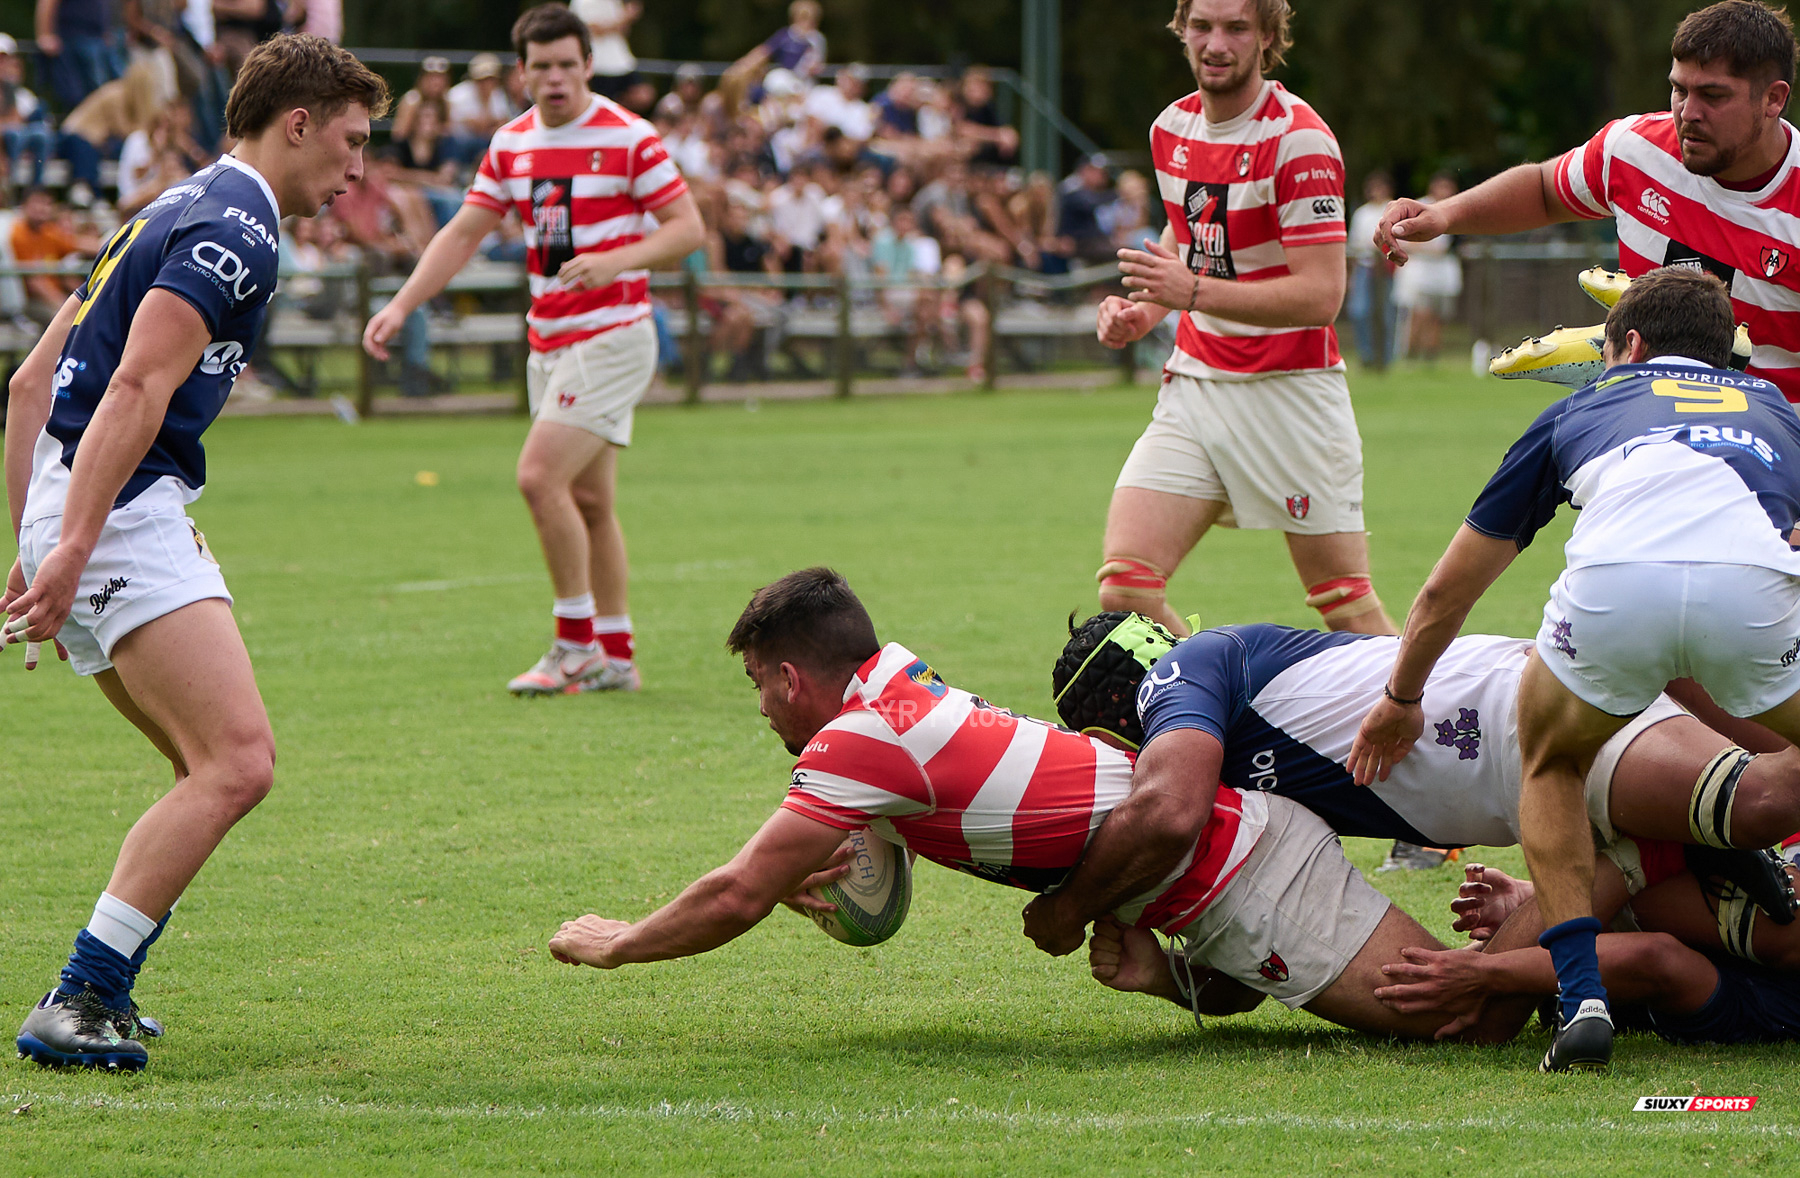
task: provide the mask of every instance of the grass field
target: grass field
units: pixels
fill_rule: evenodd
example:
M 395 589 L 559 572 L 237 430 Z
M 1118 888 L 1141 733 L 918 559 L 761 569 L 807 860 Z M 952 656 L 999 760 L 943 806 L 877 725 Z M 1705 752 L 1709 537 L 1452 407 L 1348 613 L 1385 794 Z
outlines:
M 924 865 L 908 927 L 884 947 L 848 950 L 786 912 L 704 958 L 603 973 L 557 966 L 542 947 L 561 920 L 589 911 L 635 919 L 731 854 L 779 801 L 790 765 L 722 638 L 752 589 L 799 565 L 829 562 L 850 576 L 885 638 L 907 642 L 955 684 L 1042 716 L 1066 613 L 1091 610 L 1101 522 L 1111 482 L 1152 401 L 1141 389 L 647 410 L 622 474 L 645 690 L 640 696 L 514 700 L 502 685 L 542 651 L 549 602 L 534 537 L 510 478 L 522 420 L 226 420 L 209 434 L 213 488 L 194 510 L 228 576 L 280 747 L 276 793 L 234 832 L 190 890 L 139 984 L 139 999 L 171 1028 L 141 1076 L 50 1073 L 10 1059 L 0 1071 L 0 1125 L 0 1174 L 823 1173 L 1483 1173 L 1697 1174 L 1788 1170 L 1796 1143 L 1795 1049 L 1684 1049 L 1628 1038 L 1610 1076 L 1536 1076 L 1541 1031 L 1501 1048 L 1393 1044 L 1349 1034 L 1274 1005 L 1197 1030 L 1173 1006 L 1093 985 L 1081 956 L 1047 959 L 1017 933 L 1022 894 Z M 0 1019 L 8 1033 L 51 981 L 131 822 L 168 783 L 167 768 L 91 687 L 55 664 L 25 676 L 13 655 L 1 666 Z M 1352 379 L 1366 444 L 1368 509 L 1378 587 L 1399 615 L 1509 441 L 1548 399 L 1545 386 L 1500 384 L 1448 371 Z M 1173 581 L 1174 602 L 1208 620 L 1313 624 L 1277 536 L 1216 532 Z M 1529 635 L 1560 559 L 1560 532 L 1543 536 L 1477 609 L 1472 628 Z M 1444 937 L 1455 871 L 1376 880 Z M 1633 1115 L 1634 1096 L 1696 1093 L 1760 1096 L 1752 1114 Z M 1383 848 L 1353 840 L 1351 858 L 1369 869 Z

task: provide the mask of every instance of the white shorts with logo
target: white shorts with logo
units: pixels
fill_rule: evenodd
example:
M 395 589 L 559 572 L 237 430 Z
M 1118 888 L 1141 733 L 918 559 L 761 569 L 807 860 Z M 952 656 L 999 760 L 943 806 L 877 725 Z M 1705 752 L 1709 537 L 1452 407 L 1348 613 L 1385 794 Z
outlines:
M 1673 678 L 1696 679 L 1719 705 L 1736 717 L 1750 717 L 1766 711 L 1800 691 L 1800 578 L 1767 568 L 1728 564 L 1635 562 L 1567 569 L 1553 585 L 1535 645 L 1540 658 L 1565 687 L 1588 704 L 1615 716 L 1632 716 L 1647 707 Z
M 1391 904 L 1346 860 L 1337 837 L 1322 819 L 1293 800 L 1268 793 L 1268 826 L 1235 877 L 1195 921 L 1179 932 L 1189 963 L 1214 969 L 1295 1009 L 1303 1006 L 1329 987 L 1368 941 Z
M 195 602 L 215 598 L 232 602 L 218 565 L 193 521 L 178 507 L 145 508 L 127 504 L 110 512 L 80 581 L 73 609 L 57 637 L 69 651 L 71 668 L 79 675 L 92 675 L 111 668 L 110 654 L 119 640 L 137 628 Z M 22 569 L 28 584 L 60 539 L 62 516 L 40 517 L 21 528 L 19 551 Z
M 1247 381 L 1215 381 L 1169 373 L 1161 388 L 1152 420 L 1123 466 L 1116 485 L 1227 503 L 1219 525 L 1313 535 L 1364 531 L 1362 450 L 1345 377 L 1339 370 L 1274 375 Z
M 592 432 L 608 442 L 621 447 L 630 445 L 635 407 L 645 394 L 656 371 L 657 343 L 653 319 L 647 315 L 633 324 L 607 331 L 554 351 L 530 353 L 527 363 L 528 402 L 534 420 L 572 426 Z

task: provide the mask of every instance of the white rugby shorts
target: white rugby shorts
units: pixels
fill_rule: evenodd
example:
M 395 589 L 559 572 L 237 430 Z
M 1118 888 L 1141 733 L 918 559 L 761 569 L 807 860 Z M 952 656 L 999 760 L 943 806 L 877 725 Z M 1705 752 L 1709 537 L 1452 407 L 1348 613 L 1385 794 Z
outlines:
M 1167 373 L 1149 426 L 1134 446 L 1115 484 L 1228 504 L 1218 523 L 1223 526 L 1306 534 L 1363 533 L 1363 468 L 1361 443 L 1344 374 L 1335 370 L 1274 375 L 1247 381 L 1215 381 Z
M 178 506 L 136 507 L 129 503 L 110 512 L 80 580 L 73 609 L 57 637 L 69 652 L 71 668 L 79 675 L 93 675 L 112 667 L 110 656 L 117 642 L 135 629 L 194 602 L 214 598 L 232 601 L 217 563 L 193 521 Z M 40 517 L 21 528 L 19 549 L 22 570 L 29 584 L 60 538 L 62 516 Z
M 1539 657 L 1565 687 L 1588 704 L 1615 716 L 1634 716 L 1650 705 L 1673 678 L 1696 679 L 1719 705 L 1738 718 L 1762 714 L 1800 691 L 1800 578 L 1757 566 L 1704 563 L 1633 562 L 1568 569 L 1553 584 L 1535 644 Z
M 1268 794 L 1268 825 L 1236 875 L 1197 919 L 1179 931 L 1189 963 L 1210 967 L 1293 1008 L 1303 1007 L 1334 983 L 1372 935 L 1391 904 L 1346 860 L 1336 834 L 1317 815 L 1282 795 Z
M 527 361 L 527 388 L 530 411 L 535 420 L 585 429 L 617 447 L 630 445 L 635 407 L 647 391 L 656 370 L 657 342 L 653 318 L 647 315 L 633 324 L 604 332 L 554 351 L 531 353 Z

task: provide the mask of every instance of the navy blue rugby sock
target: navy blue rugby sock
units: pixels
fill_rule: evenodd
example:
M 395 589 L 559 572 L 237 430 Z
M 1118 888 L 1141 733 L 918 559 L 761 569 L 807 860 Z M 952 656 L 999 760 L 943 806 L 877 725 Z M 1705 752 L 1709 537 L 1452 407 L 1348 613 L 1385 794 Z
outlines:
M 67 964 L 62 971 L 58 990 L 67 995 L 78 994 L 84 985 L 93 987 L 107 1008 L 124 1011 L 129 1005 L 129 997 L 136 971 L 131 961 L 95 937 L 84 928 L 77 935 Z
M 1584 917 L 1563 922 L 1545 930 L 1539 938 L 1539 944 L 1550 952 L 1560 987 L 1560 1007 L 1565 1023 L 1576 1014 L 1582 1001 L 1589 999 L 1606 1000 L 1607 996 L 1600 977 L 1595 940 L 1603 927 L 1595 917 Z

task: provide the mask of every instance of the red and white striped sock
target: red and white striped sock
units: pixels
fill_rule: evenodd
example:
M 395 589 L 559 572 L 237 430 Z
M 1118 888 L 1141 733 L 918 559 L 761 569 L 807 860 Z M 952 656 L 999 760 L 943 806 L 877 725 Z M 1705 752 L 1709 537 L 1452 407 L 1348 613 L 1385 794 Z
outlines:
M 555 599 L 553 607 L 557 640 L 572 647 L 581 648 L 591 648 L 596 644 L 595 621 L 595 604 L 591 594 L 585 594 L 578 597 Z
M 634 656 L 634 640 L 631 620 L 629 615 L 595 617 L 593 624 L 598 642 L 609 658 L 630 662 Z

